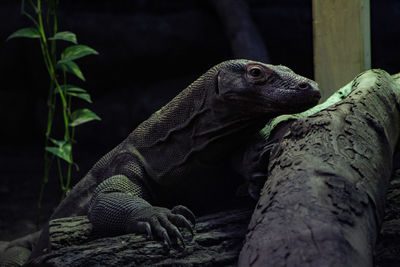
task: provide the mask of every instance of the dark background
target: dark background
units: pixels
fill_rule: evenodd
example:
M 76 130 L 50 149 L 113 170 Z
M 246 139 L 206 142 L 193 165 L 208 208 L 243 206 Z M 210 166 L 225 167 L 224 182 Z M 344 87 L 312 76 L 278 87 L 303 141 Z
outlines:
M 96 49 L 101 55 L 82 58 L 78 62 L 87 80 L 83 82 L 70 78 L 70 82 L 88 90 L 94 102 L 91 106 L 78 100 L 76 106 L 89 107 L 103 119 L 99 122 L 92 122 L 78 127 L 76 135 L 78 142 L 74 148 L 74 156 L 81 169 L 73 174 L 74 183 L 80 179 L 99 158 L 125 138 L 137 125 L 212 66 L 222 61 L 233 57 L 229 42 L 217 13 L 206 0 L 142 0 L 86 1 L 61 1 L 59 9 L 60 31 L 67 30 L 77 33 L 79 43 L 88 45 Z M 20 14 L 20 0 L 1 0 L 0 5 L 0 214 L 0 240 L 11 239 L 34 230 L 35 209 L 42 173 L 43 144 L 46 113 L 46 99 L 49 81 L 42 61 L 38 40 L 16 39 L 6 42 L 6 37 L 19 28 L 30 26 L 29 20 Z M 307 77 L 313 78 L 312 23 L 312 13 L 311 0 L 248 0 L 251 15 L 262 36 L 273 64 L 287 65 L 296 72 Z M 400 0 L 371 0 L 372 68 L 381 68 L 391 73 L 400 72 L 400 55 L 398 51 L 400 44 Z M 49 215 L 59 200 L 60 192 L 58 188 L 57 175 L 53 174 L 44 199 L 43 220 Z M 54 137 L 61 139 L 63 128 L 56 128 Z

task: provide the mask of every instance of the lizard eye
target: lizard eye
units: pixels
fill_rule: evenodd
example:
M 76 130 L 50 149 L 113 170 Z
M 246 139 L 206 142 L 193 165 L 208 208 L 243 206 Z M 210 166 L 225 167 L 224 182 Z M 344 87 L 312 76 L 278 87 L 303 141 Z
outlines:
M 263 73 L 260 67 L 256 66 L 252 67 L 249 71 L 249 73 L 252 77 L 257 78 L 261 77 L 262 73 Z

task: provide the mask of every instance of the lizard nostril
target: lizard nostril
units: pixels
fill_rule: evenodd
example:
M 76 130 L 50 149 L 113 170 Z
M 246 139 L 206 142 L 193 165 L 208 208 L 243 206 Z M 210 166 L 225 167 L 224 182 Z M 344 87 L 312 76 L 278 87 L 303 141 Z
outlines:
M 298 88 L 303 90 L 311 88 L 310 87 L 310 85 L 309 84 L 304 82 L 305 83 L 302 83 L 298 84 Z

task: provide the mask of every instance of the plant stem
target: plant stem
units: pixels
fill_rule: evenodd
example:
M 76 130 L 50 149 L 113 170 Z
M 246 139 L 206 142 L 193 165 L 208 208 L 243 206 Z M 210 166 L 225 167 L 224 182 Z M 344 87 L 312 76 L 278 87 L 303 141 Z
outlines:
M 41 0 L 37 0 L 38 17 L 39 25 L 39 30 L 41 37 L 40 39 L 43 47 L 42 51 L 44 54 L 45 62 L 47 62 L 46 66 L 51 80 L 53 81 L 57 89 L 61 99 L 63 110 L 63 116 L 65 128 L 65 140 L 70 141 L 69 127 L 69 123 L 67 111 L 67 103 L 65 95 L 62 89 L 61 88 L 56 76 L 55 69 L 55 67 L 51 59 L 51 58 L 48 47 L 47 39 L 44 31 L 42 14 L 41 11 Z
M 49 153 L 46 149 L 44 149 L 44 172 L 40 190 L 39 197 L 37 202 L 36 219 L 36 227 L 39 228 L 41 211 L 41 206 L 44 195 L 45 188 L 48 182 L 50 170 L 52 163 Z M 51 133 L 53 122 L 55 110 L 56 100 L 54 96 L 54 83 L 51 78 L 50 82 L 47 101 L 48 110 L 46 131 L 45 134 L 45 139 L 44 146 L 45 148 L 49 145 L 49 141 Z M 52 63 L 54 64 L 56 58 L 55 51 L 56 53 L 55 41 L 51 41 L 51 49 Z M 45 64 L 47 69 L 49 69 L 48 64 L 46 60 L 45 53 L 45 47 L 41 39 L 40 44 Z M 56 33 L 57 28 L 57 21 L 53 20 L 54 25 L 53 29 Z M 42 28 L 43 24 L 39 26 L 39 22 L 35 25 Z M 40 6 L 40 3 L 37 4 Z
M 61 161 L 60 163 L 60 158 L 57 158 L 57 162 L 59 175 L 59 178 L 62 191 L 64 192 L 64 180 L 62 172 Z
M 55 71 L 56 59 L 56 44 L 55 40 L 51 40 L 50 52 L 44 28 L 41 6 L 41 0 L 37 0 L 36 10 L 38 18 L 38 24 L 37 24 L 40 35 L 40 44 L 46 68 L 50 77 L 50 85 L 47 104 L 48 104 L 48 109 L 47 126 L 45 136 L 45 147 L 48 146 L 54 118 L 56 100 L 54 92 L 54 87 L 55 85 L 60 95 L 63 109 L 63 116 L 65 129 L 65 133 L 64 137 L 67 142 L 71 144 L 71 139 L 69 131 L 69 127 L 68 104 L 65 98 L 65 95 L 58 82 Z M 44 175 L 37 205 L 37 215 L 36 217 L 37 227 L 39 226 L 41 205 L 45 188 L 48 182 L 49 174 L 51 165 L 51 161 L 49 157 L 49 153 L 45 150 L 44 157 Z M 59 159 L 57 159 L 62 191 L 64 196 L 66 191 L 63 180 L 62 171 Z M 53 35 L 57 33 L 58 27 L 56 12 L 55 13 L 56 7 L 54 7 L 53 20 Z M 69 188 L 68 176 L 70 178 L 70 167 L 68 167 L 68 172 L 67 183 Z
M 71 161 L 68 165 L 66 181 L 65 190 L 63 195 L 63 199 L 65 197 L 69 189 L 71 180 L 71 175 L 73 160 L 72 145 L 71 148 Z M 71 105 L 72 99 L 71 95 L 68 95 L 68 114 L 70 118 L 71 116 Z M 71 133 L 71 144 L 74 140 L 74 133 L 75 128 L 73 127 L 72 126 Z M 67 82 L 66 77 L 66 72 L 67 71 L 63 70 L 64 83 L 65 87 Z
M 68 164 L 67 177 L 65 188 L 65 195 L 69 190 L 71 181 L 71 177 L 72 165 L 74 161 L 73 162 L 72 146 L 71 147 L 71 163 Z M 74 138 L 75 128 L 72 128 L 71 135 L 71 139 L 73 140 Z

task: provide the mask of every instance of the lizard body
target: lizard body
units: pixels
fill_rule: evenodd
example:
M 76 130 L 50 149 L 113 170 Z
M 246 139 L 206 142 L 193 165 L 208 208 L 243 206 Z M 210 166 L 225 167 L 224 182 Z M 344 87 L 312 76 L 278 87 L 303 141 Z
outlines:
M 146 233 L 150 236 L 154 235 L 171 244 L 171 239 L 184 241 L 177 227 L 185 227 L 189 229 L 194 222 L 194 216 L 189 209 L 183 206 L 177 206 L 171 209 L 151 205 L 150 203 L 162 203 L 160 191 L 165 192 L 183 182 L 195 182 L 197 172 L 210 166 L 216 166 L 222 160 L 230 155 L 235 148 L 263 127 L 268 120 L 280 114 L 300 112 L 314 106 L 320 98 L 320 94 L 314 82 L 295 73 L 285 66 L 275 66 L 247 60 L 231 60 L 216 65 L 184 90 L 166 105 L 141 124 L 119 145 L 100 159 L 87 174 L 71 191 L 67 197 L 56 209 L 50 219 L 78 215 L 87 214 L 95 229 L 101 231 Z M 32 254 L 32 259 L 42 254 L 48 243 L 47 227 L 44 227 L 41 237 Z

